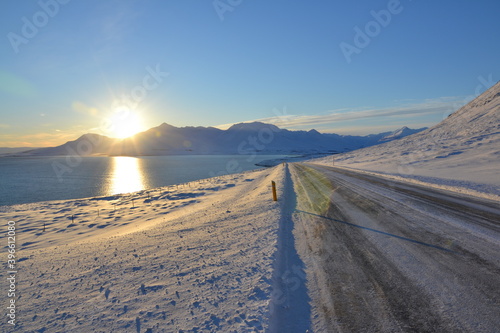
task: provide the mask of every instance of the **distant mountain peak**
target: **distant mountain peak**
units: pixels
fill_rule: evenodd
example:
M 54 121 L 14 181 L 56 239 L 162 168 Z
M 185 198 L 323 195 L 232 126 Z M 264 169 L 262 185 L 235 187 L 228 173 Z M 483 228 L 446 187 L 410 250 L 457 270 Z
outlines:
M 109 140 L 109 137 L 102 135 L 94 133 L 88 133 L 81 135 L 77 140 L 87 139 L 104 138 L 108 138 Z
M 262 129 L 270 129 L 274 131 L 279 131 L 280 129 L 276 126 L 274 125 L 256 121 L 255 122 L 239 123 L 233 125 L 227 130 L 230 131 L 258 131 Z
M 156 129 L 167 129 L 176 128 L 176 127 L 165 122 L 163 122 L 163 123 L 156 127 Z
M 408 128 L 407 126 L 403 126 L 403 127 L 392 132 L 386 135 L 378 141 L 383 142 L 384 142 L 396 140 L 410 135 L 415 134 L 424 130 L 428 128 L 412 129 Z
M 310 134 L 316 135 L 320 135 L 322 134 L 315 129 L 312 129 L 307 132 Z

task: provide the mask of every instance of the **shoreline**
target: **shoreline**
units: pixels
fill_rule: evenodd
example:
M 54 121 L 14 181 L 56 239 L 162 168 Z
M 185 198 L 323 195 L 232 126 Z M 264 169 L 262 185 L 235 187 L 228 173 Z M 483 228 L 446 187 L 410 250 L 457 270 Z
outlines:
M 0 207 L 51 200 L 63 200 L 105 196 L 140 190 L 150 191 L 160 187 L 173 186 L 251 170 L 257 170 L 263 167 L 256 164 L 263 158 L 270 158 L 285 155 L 266 155 L 266 157 L 239 155 L 195 155 L 187 156 L 129 158 L 92 157 L 77 159 L 69 159 L 65 157 L 48 157 L 38 158 L 4 159 L 0 169 L 2 173 L 2 193 L 0 193 Z M 126 186 L 131 182 L 134 186 Z

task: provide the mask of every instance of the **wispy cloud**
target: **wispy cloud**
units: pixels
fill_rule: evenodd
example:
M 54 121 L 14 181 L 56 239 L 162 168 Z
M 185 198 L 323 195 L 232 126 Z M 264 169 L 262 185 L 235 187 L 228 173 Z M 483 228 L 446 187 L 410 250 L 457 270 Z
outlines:
M 45 147 L 56 146 L 61 144 L 70 140 L 74 140 L 75 133 L 63 133 L 43 132 L 38 133 L 22 135 L 6 134 L 0 134 L 0 146 L 5 147 Z
M 330 132 L 345 133 L 350 129 L 356 132 L 376 133 L 378 129 L 384 128 L 387 129 L 402 126 L 411 126 L 420 125 L 429 126 L 429 123 L 422 123 L 422 118 L 435 119 L 443 119 L 451 113 L 466 103 L 469 99 L 462 97 L 442 97 L 444 98 L 431 99 L 418 102 L 402 104 L 394 107 L 380 108 L 338 109 L 325 112 L 321 114 L 313 115 L 284 115 L 251 120 L 274 124 L 282 128 L 295 129 L 302 129 L 321 128 L 323 132 Z M 224 124 L 216 127 L 221 128 L 227 128 L 232 124 Z M 381 125 L 376 125 L 376 121 L 382 121 L 387 124 Z
M 78 101 L 76 101 L 71 104 L 73 110 L 80 113 L 92 116 L 96 116 L 99 114 L 99 110 L 97 108 L 93 107 L 91 107 L 82 102 Z
M 35 133 L 22 133 L 10 131 L 10 133 L 0 132 L 0 147 L 51 147 L 61 145 L 68 141 L 74 140 L 80 136 L 89 132 L 90 131 L 82 126 L 73 126 L 65 130 L 55 129 L 47 129 L 47 128 Z

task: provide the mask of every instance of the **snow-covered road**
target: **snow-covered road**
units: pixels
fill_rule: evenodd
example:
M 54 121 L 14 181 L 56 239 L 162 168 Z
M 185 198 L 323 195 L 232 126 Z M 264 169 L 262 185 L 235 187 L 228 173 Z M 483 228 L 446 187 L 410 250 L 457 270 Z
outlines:
M 289 166 L 297 195 L 297 204 L 293 216 L 297 250 L 306 267 L 308 288 L 311 299 L 311 326 L 315 332 L 498 332 L 500 321 L 500 207 L 496 202 L 384 179 L 343 169 L 310 164 L 292 164 Z

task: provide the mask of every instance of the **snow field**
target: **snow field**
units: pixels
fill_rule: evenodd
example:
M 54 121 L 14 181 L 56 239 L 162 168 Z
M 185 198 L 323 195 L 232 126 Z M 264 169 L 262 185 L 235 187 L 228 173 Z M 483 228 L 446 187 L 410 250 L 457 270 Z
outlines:
M 267 329 L 269 322 L 269 303 L 272 296 L 273 272 L 281 210 L 280 201 L 272 202 L 271 179 L 277 182 L 278 198 L 282 198 L 285 173 L 282 165 L 274 168 L 222 177 L 177 188 L 173 187 L 109 197 L 39 203 L 4 207 L 0 214 L 2 221 L 15 220 L 18 227 L 18 319 L 17 329 L 26 332 L 61 331 L 88 332 L 260 332 Z

